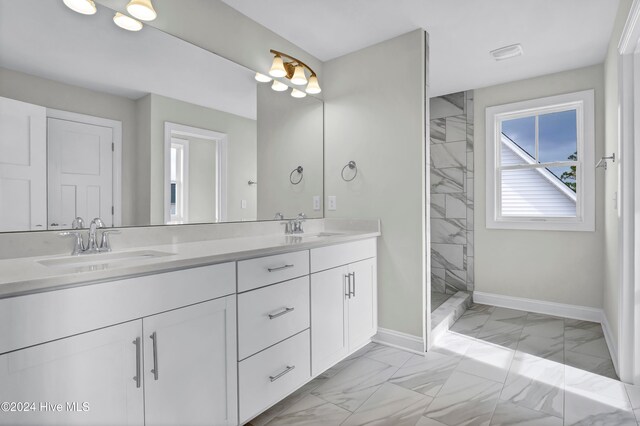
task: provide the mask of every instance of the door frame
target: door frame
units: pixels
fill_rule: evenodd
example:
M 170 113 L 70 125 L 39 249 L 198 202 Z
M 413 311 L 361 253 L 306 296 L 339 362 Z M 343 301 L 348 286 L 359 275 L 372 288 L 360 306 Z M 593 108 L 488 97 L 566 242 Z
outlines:
M 170 157 L 171 139 L 175 136 L 179 137 L 182 136 L 216 141 L 216 201 L 217 205 L 216 214 L 216 222 L 225 222 L 227 219 L 227 167 L 228 135 L 224 133 L 166 121 L 164 124 L 164 161 L 165 165 L 164 170 L 164 224 L 169 223 L 171 219 L 170 214 Z
M 618 357 L 619 376 L 622 381 L 640 385 L 640 327 L 635 326 L 640 320 L 640 216 L 636 219 L 640 211 L 640 173 L 633 170 L 640 170 L 640 150 L 634 147 L 635 140 L 640 141 L 640 75 L 640 13 L 640 0 L 634 0 L 618 46 L 619 142 L 619 184 L 619 251 L 620 287 L 618 303 L 619 308 Z
M 112 185 L 113 227 L 122 227 L 122 121 L 113 120 L 84 114 L 48 108 L 46 110 L 46 119 L 50 118 L 110 128 L 112 129 L 113 139 L 112 176 Z

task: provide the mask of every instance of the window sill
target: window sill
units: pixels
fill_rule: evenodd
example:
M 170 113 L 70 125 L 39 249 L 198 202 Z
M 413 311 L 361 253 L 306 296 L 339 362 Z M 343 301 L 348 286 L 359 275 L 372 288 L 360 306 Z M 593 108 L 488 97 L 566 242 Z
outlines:
M 591 232 L 595 232 L 595 224 L 583 221 L 579 222 L 574 222 L 547 220 L 503 220 L 499 221 L 493 220 L 487 220 L 486 227 L 488 229 L 515 230 L 549 231 Z

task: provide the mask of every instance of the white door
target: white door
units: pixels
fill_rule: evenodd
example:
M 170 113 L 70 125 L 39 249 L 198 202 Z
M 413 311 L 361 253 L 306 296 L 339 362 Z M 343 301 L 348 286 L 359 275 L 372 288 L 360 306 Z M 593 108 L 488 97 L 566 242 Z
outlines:
M 352 351 L 365 343 L 376 333 L 377 325 L 376 298 L 376 258 L 353 263 L 349 265 L 349 271 L 352 275 L 351 289 L 352 295 L 348 303 L 349 351 Z
M 230 296 L 149 317 L 143 319 L 144 338 L 145 393 L 146 426 L 165 425 L 237 425 L 237 385 L 236 296 Z
M 0 98 L 0 232 L 13 231 L 40 230 L 46 229 L 47 214 L 46 199 L 46 108 L 6 98 Z
M 113 226 L 113 128 L 52 118 L 48 118 L 48 214 L 49 229 L 69 228 L 74 218 L 78 216 L 83 217 L 87 222 L 97 217 L 101 217 L 107 227 Z
M 312 376 L 318 375 L 348 354 L 348 345 L 346 321 L 348 297 L 346 281 L 347 267 L 338 267 L 311 275 L 311 336 L 312 358 Z
M 137 368 L 141 363 L 141 347 L 135 344 L 137 338 L 141 338 L 141 321 L 134 321 L 0 355 L 0 400 L 4 405 L 0 417 L 0 425 L 79 425 L 83 426 L 102 425 L 144 425 L 144 410 L 143 383 L 135 380 Z M 9 411 L 4 410 L 6 402 L 29 403 L 27 412 L 24 406 L 9 406 Z

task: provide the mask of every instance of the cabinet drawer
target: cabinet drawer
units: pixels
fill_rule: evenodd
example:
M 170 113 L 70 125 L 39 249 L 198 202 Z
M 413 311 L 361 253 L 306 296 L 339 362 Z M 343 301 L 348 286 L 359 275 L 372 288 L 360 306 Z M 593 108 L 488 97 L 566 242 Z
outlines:
M 246 260 L 238 262 L 238 292 L 242 292 L 246 291 L 309 274 L 309 251 L 301 251 Z
M 90 285 L 5 299 L 0 299 L 0 353 L 5 352 L 77 334 L 128 321 L 231 294 L 235 291 L 235 262 L 193 268 Z
M 239 363 L 239 394 L 241 423 L 247 421 L 278 401 L 299 387 L 310 379 L 310 350 L 309 329 Z
M 239 359 L 243 359 L 263 349 L 287 338 L 309 327 L 310 316 L 309 305 L 309 276 L 300 278 L 240 294 L 238 300 Z
M 310 265 L 312 273 L 352 263 L 377 256 L 377 239 L 370 239 L 335 245 L 312 249 L 310 255 Z

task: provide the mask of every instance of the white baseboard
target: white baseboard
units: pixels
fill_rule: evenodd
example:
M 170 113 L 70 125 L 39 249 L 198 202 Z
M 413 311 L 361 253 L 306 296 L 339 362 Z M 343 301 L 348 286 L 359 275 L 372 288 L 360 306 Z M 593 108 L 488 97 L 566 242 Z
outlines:
M 596 322 L 601 323 L 603 315 L 603 311 L 601 309 L 576 305 L 565 304 L 531 299 L 508 296 L 481 292 L 473 292 L 473 302 L 478 303 L 514 309 L 568 318 Z
M 424 340 L 420 337 L 384 328 L 378 328 L 378 331 L 371 341 L 384 345 L 412 352 L 420 355 L 424 355 Z
M 613 334 L 606 316 L 603 310 L 602 314 L 601 323 L 606 343 L 608 347 L 616 373 L 617 373 L 619 377 L 618 363 L 618 353 L 616 341 L 613 337 Z

